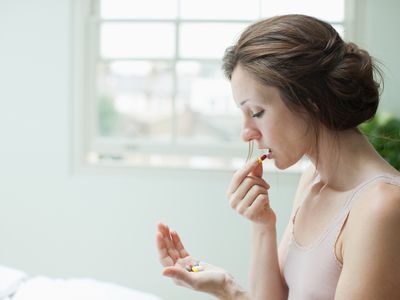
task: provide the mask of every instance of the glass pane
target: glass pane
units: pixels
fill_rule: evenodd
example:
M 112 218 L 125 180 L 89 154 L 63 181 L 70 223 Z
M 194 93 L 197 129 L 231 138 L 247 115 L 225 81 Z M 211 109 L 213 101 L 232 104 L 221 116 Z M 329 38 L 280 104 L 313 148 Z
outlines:
M 278 1 L 270 0 L 262 0 L 262 17 L 269 17 L 277 15 L 290 14 L 304 14 L 312 16 L 331 22 L 340 22 L 344 21 L 344 0 L 323 0 L 325 1 L 317 0 L 282 0 Z
M 345 36 L 344 28 L 343 25 L 333 25 L 333 26 L 337 32 L 338 32 L 342 39 L 343 39 L 347 38 Z
M 104 23 L 101 28 L 101 56 L 105 58 L 125 58 L 132 57 L 155 58 L 173 58 L 175 51 L 175 34 L 174 25 L 169 23 Z
M 168 19 L 172 19 L 176 18 L 177 14 L 177 0 L 152 0 L 140 1 L 118 0 L 101 0 L 100 13 L 101 11 L 101 17 L 105 19 L 126 19 L 130 18 L 143 19 L 153 19 L 157 18 Z
M 228 0 L 201 0 L 203 1 L 195 0 L 180 0 L 180 15 L 182 19 L 225 19 L 242 20 L 255 19 L 259 17 L 259 0 L 238 0 L 234 1 Z
M 212 58 L 221 59 L 227 47 L 232 45 L 240 35 L 240 34 L 248 24 L 242 23 L 237 24 L 219 23 L 184 23 L 181 25 L 180 36 L 180 56 L 184 58 Z
M 109 136 L 128 137 L 134 139 L 141 139 L 163 141 L 169 141 L 171 137 L 172 95 L 172 68 L 169 64 L 146 61 L 135 62 L 129 61 L 118 61 L 109 63 L 99 63 L 98 68 L 98 89 L 99 93 L 98 100 L 98 110 L 99 122 L 98 127 L 100 136 Z
M 205 63 L 191 61 L 187 62 L 181 62 L 177 64 L 178 87 L 178 92 L 176 105 L 177 115 L 178 140 L 181 142 L 217 143 L 235 141 L 239 141 L 241 122 L 240 111 L 236 106 L 233 100 L 229 81 L 223 77 L 220 64 Z

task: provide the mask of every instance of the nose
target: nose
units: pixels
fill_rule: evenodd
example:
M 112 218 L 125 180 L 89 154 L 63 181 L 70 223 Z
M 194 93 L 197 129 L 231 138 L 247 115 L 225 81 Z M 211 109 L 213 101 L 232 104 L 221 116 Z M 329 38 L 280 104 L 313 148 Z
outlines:
M 261 134 L 257 129 L 249 127 L 244 126 L 241 131 L 241 138 L 244 142 L 248 142 L 251 140 L 256 140 L 260 139 L 261 135 Z

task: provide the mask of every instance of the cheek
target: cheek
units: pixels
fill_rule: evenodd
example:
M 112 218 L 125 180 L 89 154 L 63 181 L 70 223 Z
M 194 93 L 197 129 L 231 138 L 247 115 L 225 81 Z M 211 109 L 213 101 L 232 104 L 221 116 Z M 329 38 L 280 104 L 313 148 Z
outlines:
M 303 120 L 293 119 L 289 120 L 285 120 L 279 121 L 272 125 L 271 126 L 269 131 L 270 135 L 268 139 L 272 148 L 275 146 L 278 152 L 289 160 L 297 160 L 304 155 L 308 148 L 311 142 L 310 135 L 307 130 L 307 126 Z

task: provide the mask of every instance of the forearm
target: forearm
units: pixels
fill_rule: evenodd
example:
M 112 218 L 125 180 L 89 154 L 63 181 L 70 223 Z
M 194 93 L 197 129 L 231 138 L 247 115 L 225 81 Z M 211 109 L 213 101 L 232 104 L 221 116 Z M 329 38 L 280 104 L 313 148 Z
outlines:
M 263 228 L 258 225 L 253 225 L 252 242 L 252 253 L 250 273 L 250 288 L 252 297 L 257 300 L 261 299 L 264 300 L 279 300 L 287 298 L 287 292 L 283 281 L 281 275 L 278 256 L 277 245 L 276 228 Z

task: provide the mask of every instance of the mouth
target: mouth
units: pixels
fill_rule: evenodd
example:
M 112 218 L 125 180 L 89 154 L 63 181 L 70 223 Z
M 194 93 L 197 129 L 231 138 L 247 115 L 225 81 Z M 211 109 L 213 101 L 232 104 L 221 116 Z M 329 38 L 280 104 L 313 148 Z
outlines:
M 272 155 L 272 150 L 269 148 L 266 149 L 266 154 L 268 159 L 271 159 Z
M 271 148 L 258 147 L 260 148 L 258 149 L 263 151 L 262 152 L 266 155 L 268 159 L 271 159 L 272 155 L 272 151 Z

